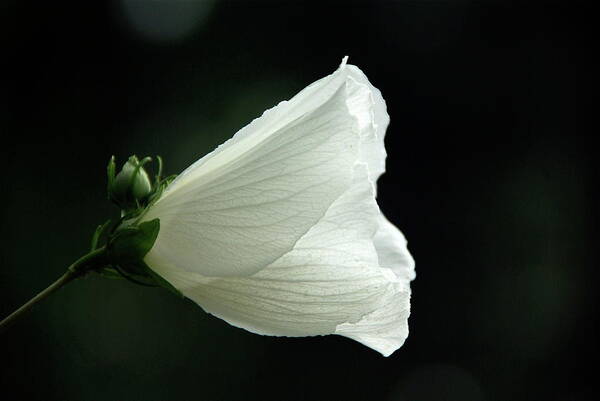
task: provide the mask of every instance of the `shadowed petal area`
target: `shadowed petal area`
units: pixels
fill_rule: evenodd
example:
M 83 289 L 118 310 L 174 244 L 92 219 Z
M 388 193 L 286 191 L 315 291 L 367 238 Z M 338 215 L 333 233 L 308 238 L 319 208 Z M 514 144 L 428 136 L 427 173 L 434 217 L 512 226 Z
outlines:
M 390 268 L 400 278 L 408 282 L 415 279 L 415 262 L 407 247 L 407 241 L 401 231 L 390 222 L 387 219 L 383 214 L 379 214 L 379 227 L 373 239 L 379 258 L 379 264 L 383 267 Z
M 343 323 L 337 327 L 335 333 L 355 340 L 369 347 L 378 351 L 384 356 L 388 356 L 403 345 L 408 335 L 408 318 L 410 314 L 410 290 L 406 288 L 397 291 L 385 305 L 364 316 L 358 323 Z

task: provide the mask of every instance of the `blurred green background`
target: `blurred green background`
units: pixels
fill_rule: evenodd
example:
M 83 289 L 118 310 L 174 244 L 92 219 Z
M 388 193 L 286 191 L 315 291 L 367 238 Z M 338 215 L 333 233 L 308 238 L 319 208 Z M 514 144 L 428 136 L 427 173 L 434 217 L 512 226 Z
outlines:
M 0 6 L 0 61 L 2 68 L 0 123 L 4 172 L 0 253 L 0 314 L 6 315 L 58 277 L 68 264 L 86 251 L 94 227 L 116 212 L 105 198 L 105 166 L 112 153 L 122 162 L 129 154 L 164 156 L 168 173 L 179 172 L 270 107 L 335 69 L 345 54 L 384 92 L 392 122 L 387 135 L 388 171 L 380 180 L 380 206 L 406 235 L 417 262 L 409 337 L 404 346 L 388 359 L 350 340 L 335 336 L 291 339 L 257 336 L 231 326 L 165 291 L 94 277 L 78 281 L 53 296 L 0 337 L 0 398 L 9 400 L 359 400 L 413 401 L 446 400 L 595 400 L 595 373 L 586 366 L 596 349 L 595 307 L 597 227 L 592 224 L 597 176 L 589 132 L 591 11 L 576 2 L 408 1 L 330 2 L 182 1 L 123 1 L 27 4 L 4 0 Z

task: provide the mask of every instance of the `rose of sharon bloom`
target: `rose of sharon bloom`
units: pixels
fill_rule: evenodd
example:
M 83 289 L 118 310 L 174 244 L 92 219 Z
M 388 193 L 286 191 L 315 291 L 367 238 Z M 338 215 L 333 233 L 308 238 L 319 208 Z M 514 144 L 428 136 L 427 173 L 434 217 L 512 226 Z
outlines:
M 148 212 L 143 220 L 159 218 L 161 228 L 154 246 L 144 259 L 148 266 L 208 312 L 234 325 L 258 334 L 284 336 L 304 336 L 336 334 L 352 338 L 388 356 L 402 345 L 408 334 L 410 282 L 415 276 L 414 263 L 401 232 L 384 217 L 376 202 L 376 181 L 385 169 L 384 133 L 389 122 L 385 103 L 379 91 L 372 86 L 359 68 L 347 64 L 345 58 L 337 71 L 307 87 L 290 100 L 281 102 L 235 134 L 232 138 L 193 164 L 174 180 Z

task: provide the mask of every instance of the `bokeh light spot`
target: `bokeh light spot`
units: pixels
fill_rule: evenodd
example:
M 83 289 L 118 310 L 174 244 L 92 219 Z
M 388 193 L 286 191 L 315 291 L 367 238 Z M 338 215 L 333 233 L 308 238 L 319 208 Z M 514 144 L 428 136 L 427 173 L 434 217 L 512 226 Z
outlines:
M 122 0 L 120 6 L 121 11 L 130 28 L 146 40 L 153 42 L 178 42 L 188 37 L 204 24 L 213 7 L 214 0 L 186 0 L 158 1 Z

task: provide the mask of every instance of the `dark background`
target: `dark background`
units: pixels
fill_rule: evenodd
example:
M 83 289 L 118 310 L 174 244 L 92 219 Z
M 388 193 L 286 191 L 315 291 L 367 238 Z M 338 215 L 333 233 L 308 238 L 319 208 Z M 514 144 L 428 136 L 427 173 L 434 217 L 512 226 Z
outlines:
M 258 336 L 233 327 L 163 290 L 139 287 L 127 282 L 91 277 L 69 285 L 0 336 L 0 398 L 28 400 L 498 400 L 594 400 L 596 374 L 586 366 L 596 350 L 595 308 L 597 227 L 593 223 L 596 151 L 588 137 L 590 113 L 591 9 L 580 3 L 459 1 L 234 2 L 217 0 L 196 2 L 96 2 L 27 4 L 4 0 L 0 6 L 0 60 L 3 69 L 0 105 L 2 158 L 0 312 L 4 316 L 59 276 L 70 262 L 86 252 L 93 228 L 117 211 L 105 199 L 105 165 L 113 153 L 122 161 L 130 154 L 164 156 L 168 173 L 177 173 L 273 105 L 335 69 L 346 54 L 384 94 L 392 121 L 387 133 L 388 171 L 380 180 L 380 206 L 404 232 L 417 262 L 408 339 L 389 359 L 351 340 L 335 336 L 290 339 Z

